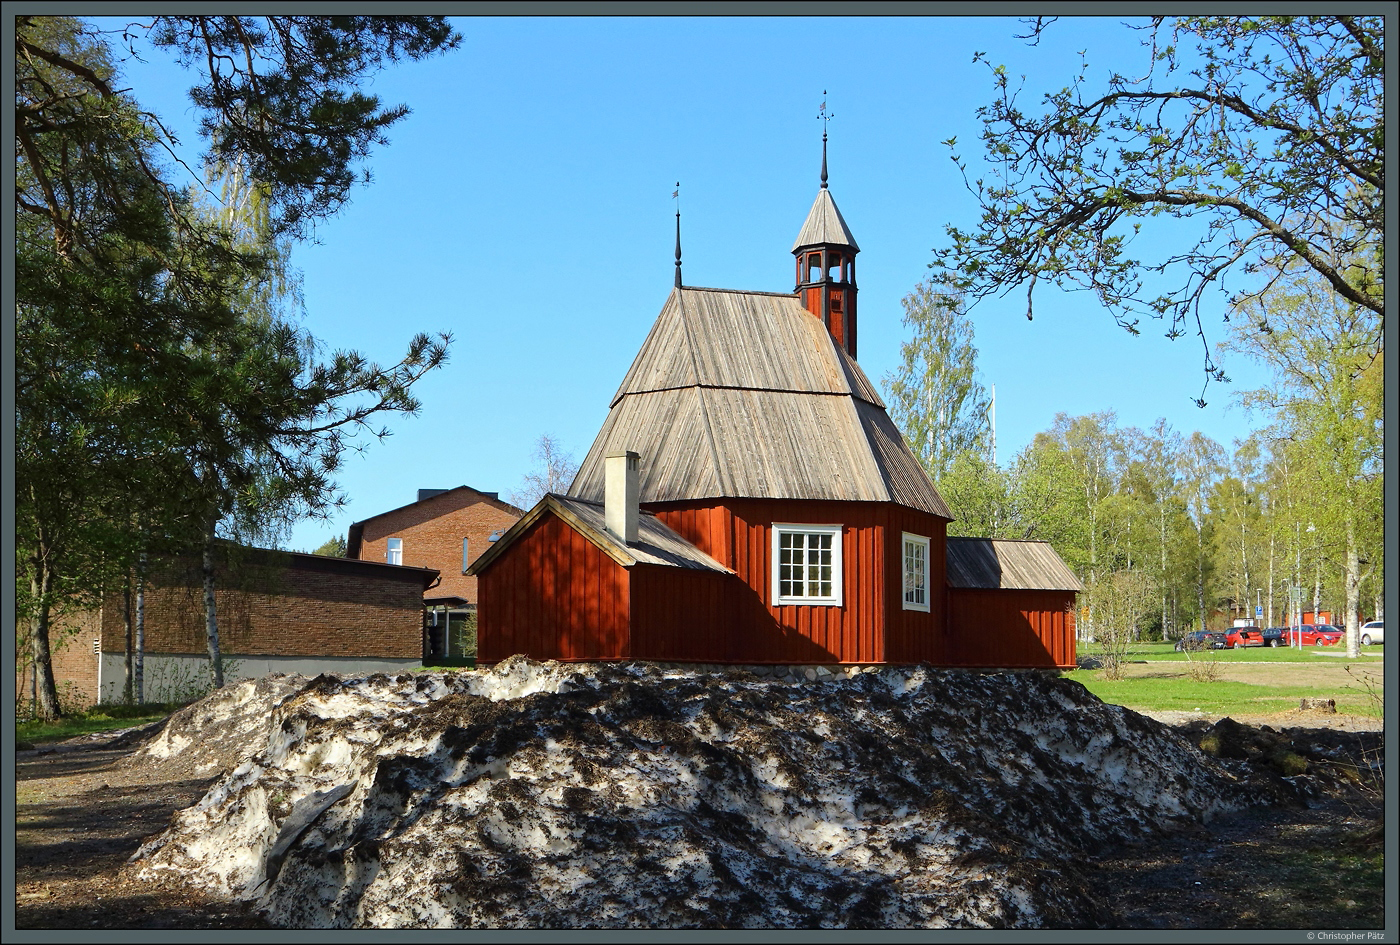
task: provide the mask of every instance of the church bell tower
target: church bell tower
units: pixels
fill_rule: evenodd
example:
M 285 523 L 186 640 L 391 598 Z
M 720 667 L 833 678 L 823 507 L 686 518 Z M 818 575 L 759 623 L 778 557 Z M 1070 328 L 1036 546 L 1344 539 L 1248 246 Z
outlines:
M 820 191 L 792 248 L 796 261 L 796 293 L 802 305 L 825 325 L 836 342 L 855 359 L 857 336 L 855 257 L 859 249 L 828 190 L 827 155 L 827 135 L 824 129 Z M 822 120 L 829 119 L 823 103 Z

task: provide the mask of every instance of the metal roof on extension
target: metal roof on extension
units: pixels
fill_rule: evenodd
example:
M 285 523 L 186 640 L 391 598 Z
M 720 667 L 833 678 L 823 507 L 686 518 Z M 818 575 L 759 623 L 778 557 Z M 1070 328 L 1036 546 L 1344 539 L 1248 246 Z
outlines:
M 650 513 L 642 510 L 638 516 L 639 540 L 628 544 L 607 531 L 604 504 L 550 493 L 547 495 L 471 565 L 466 573 L 470 575 L 480 574 L 546 512 L 552 512 L 625 568 L 639 563 L 719 572 L 729 575 L 733 572 L 683 538 Z
M 1083 585 L 1047 542 L 1006 540 L 965 537 L 948 537 L 946 549 L 946 580 L 949 587 L 971 589 L 1084 591 Z

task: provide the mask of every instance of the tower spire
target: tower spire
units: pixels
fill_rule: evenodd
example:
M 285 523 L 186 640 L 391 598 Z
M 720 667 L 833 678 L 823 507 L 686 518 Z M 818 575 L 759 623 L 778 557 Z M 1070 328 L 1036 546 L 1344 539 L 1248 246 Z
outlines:
M 818 116 L 823 123 L 821 183 L 816 199 L 792 248 L 796 261 L 796 282 L 794 291 L 801 305 L 824 324 L 834 341 L 852 357 L 856 356 L 857 327 L 856 308 L 857 291 L 855 257 L 859 250 L 836 205 L 828 186 L 827 124 L 833 116 L 828 110 L 825 89 Z
M 673 191 L 673 197 L 676 201 L 676 231 L 675 264 L 676 268 L 674 286 L 679 289 L 682 285 L 681 260 L 680 220 L 679 199 L 679 182 L 676 182 L 676 191 Z
M 827 92 L 823 89 L 823 99 L 818 116 L 824 123 L 822 143 L 823 144 L 821 178 L 821 189 L 828 189 L 827 148 L 827 142 L 828 138 L 827 125 L 833 115 L 827 112 L 826 97 Z

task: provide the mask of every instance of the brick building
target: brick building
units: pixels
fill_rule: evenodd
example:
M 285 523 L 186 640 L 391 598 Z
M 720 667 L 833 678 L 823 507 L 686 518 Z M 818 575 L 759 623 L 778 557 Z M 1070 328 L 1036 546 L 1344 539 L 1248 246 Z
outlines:
M 469 566 L 522 517 L 522 510 L 500 499 L 497 492 L 483 492 L 464 485 L 451 489 L 421 489 L 415 502 L 350 525 L 346 553 L 348 558 L 428 568 L 439 571 L 439 581 L 423 593 L 424 604 L 429 608 L 429 659 L 456 660 L 464 656 L 465 629 L 473 622 L 477 606 L 477 577 L 466 573 Z
M 433 569 L 236 546 L 222 543 L 216 561 L 216 607 L 226 679 L 255 678 L 269 673 L 388 672 L 421 665 L 426 655 L 422 595 L 438 576 Z M 193 694 L 207 684 L 208 664 L 201 564 L 198 560 L 179 560 L 153 572 L 147 580 L 144 602 L 144 700 L 169 701 Z M 62 698 L 71 706 L 121 700 L 125 681 L 127 602 L 121 593 L 111 593 L 98 608 L 59 619 L 52 634 L 54 670 Z M 24 666 L 17 682 L 27 692 L 32 683 Z

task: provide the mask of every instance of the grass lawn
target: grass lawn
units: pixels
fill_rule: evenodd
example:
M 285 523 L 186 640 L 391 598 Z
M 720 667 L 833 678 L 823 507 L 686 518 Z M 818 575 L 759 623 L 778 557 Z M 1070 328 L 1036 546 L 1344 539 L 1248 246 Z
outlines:
M 1207 682 L 1192 677 L 1190 662 L 1170 644 L 1141 644 L 1130 649 L 1123 679 L 1107 680 L 1099 669 L 1079 669 L 1064 675 L 1081 683 L 1102 700 L 1141 711 L 1181 711 L 1234 716 L 1266 715 L 1298 708 L 1302 698 L 1332 698 L 1340 713 L 1382 718 L 1383 647 L 1364 648 L 1359 660 L 1346 659 L 1344 647 L 1306 648 L 1301 651 L 1284 648 L 1250 648 L 1193 652 L 1190 659 L 1212 667 L 1217 677 Z M 1096 648 L 1089 644 L 1079 649 L 1082 657 L 1093 657 Z
M 1298 708 L 1303 697 L 1335 699 L 1338 712 L 1355 715 L 1381 717 L 1380 705 L 1360 688 L 1348 689 L 1326 685 L 1271 685 L 1223 679 L 1207 682 L 1197 682 L 1188 675 L 1131 677 L 1118 680 L 1105 680 L 1097 671 L 1076 671 L 1064 675 L 1081 683 L 1102 701 L 1142 711 L 1171 711 L 1200 712 L 1206 715 L 1248 716 L 1272 714 Z
M 1203 651 L 1193 651 L 1190 655 L 1191 659 L 1214 658 L 1223 662 L 1315 662 L 1345 660 L 1345 645 L 1293 648 L 1250 647 L 1246 648 Z M 1162 660 L 1186 662 L 1187 654 L 1174 650 L 1174 643 L 1142 643 L 1130 647 L 1128 656 L 1130 660 Z M 1359 661 L 1378 662 L 1384 659 L 1384 646 L 1361 647 Z M 1081 644 L 1079 648 L 1080 656 L 1094 656 L 1099 650 L 1094 644 Z
M 16 718 L 16 736 L 17 748 L 27 744 L 32 745 L 61 740 L 81 735 L 139 726 L 163 719 L 180 706 L 163 704 L 149 704 L 138 706 L 97 706 L 83 714 L 66 716 L 54 722 L 33 721 L 23 718 Z

